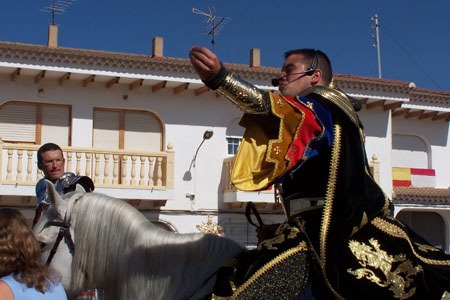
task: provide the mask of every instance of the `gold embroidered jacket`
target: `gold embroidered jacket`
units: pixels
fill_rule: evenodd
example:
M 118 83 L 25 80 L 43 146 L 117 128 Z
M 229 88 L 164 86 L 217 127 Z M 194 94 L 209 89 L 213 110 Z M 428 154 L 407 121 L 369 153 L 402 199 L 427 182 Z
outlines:
M 347 96 L 338 90 L 324 87 L 311 88 L 298 100 L 262 91 L 231 74 L 227 74 L 217 90 L 237 105 L 246 113 L 240 123 L 247 129 L 238 152 L 232 174 L 233 185 L 242 190 L 262 190 L 276 181 L 281 186 L 283 199 L 294 199 L 300 197 L 323 197 L 324 204 L 320 211 L 320 222 L 306 224 L 315 251 L 318 255 L 323 280 L 320 284 L 324 284 L 335 298 L 362 299 L 407 298 L 412 296 L 435 295 L 440 299 L 450 284 L 450 258 L 441 252 L 437 253 L 426 247 L 417 246 L 426 244 L 416 235 L 392 217 L 391 203 L 371 175 L 367 161 L 360 122 Z M 326 121 L 320 119 L 315 105 L 330 113 L 332 137 L 329 149 L 310 159 L 304 155 L 310 145 L 309 140 L 319 139 L 327 128 Z M 316 104 L 308 105 L 308 99 Z M 364 287 L 359 290 L 354 285 Z

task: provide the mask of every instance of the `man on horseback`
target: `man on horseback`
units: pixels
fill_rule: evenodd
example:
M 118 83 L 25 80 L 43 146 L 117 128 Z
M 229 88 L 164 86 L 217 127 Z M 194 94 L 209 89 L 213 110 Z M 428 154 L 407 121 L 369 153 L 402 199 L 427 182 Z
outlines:
M 237 299 L 363 299 L 417 298 L 439 299 L 450 296 L 450 257 L 429 245 L 408 228 L 392 217 L 392 204 L 372 177 L 365 153 L 363 129 L 356 111 L 360 109 L 359 103 L 331 86 L 332 72 L 330 61 L 322 51 L 311 49 L 301 49 L 286 52 L 280 76 L 272 81 L 282 95 L 261 90 L 228 71 L 214 53 L 203 47 L 193 47 L 189 54 L 193 66 L 206 86 L 220 93 L 245 112 L 240 124 L 246 129 L 232 172 L 232 182 L 236 188 L 248 191 L 264 190 L 272 185 L 285 211 L 286 221 L 260 243 L 257 250 L 247 255 L 241 255 L 235 278 L 238 287 L 233 297 Z
M 39 220 L 43 212 L 48 208 L 50 204 L 47 199 L 47 192 L 46 181 L 51 181 L 54 185 L 57 192 L 61 195 L 75 190 L 77 185 L 83 187 L 86 192 L 91 192 L 95 189 L 93 181 L 87 176 L 76 175 L 71 172 L 65 172 L 65 159 L 62 150 L 59 145 L 52 143 L 46 143 L 39 148 L 37 153 L 38 167 L 44 174 L 44 178 L 38 181 L 35 188 L 37 201 L 36 213 L 33 222 L 33 227 Z M 77 298 L 80 300 L 88 299 L 93 300 L 98 299 L 98 291 L 96 290 L 85 292 Z

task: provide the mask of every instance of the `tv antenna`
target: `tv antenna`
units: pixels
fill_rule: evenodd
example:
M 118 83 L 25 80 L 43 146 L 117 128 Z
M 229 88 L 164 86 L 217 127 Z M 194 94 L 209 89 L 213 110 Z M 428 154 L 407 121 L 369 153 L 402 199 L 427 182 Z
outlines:
M 227 22 L 228 22 L 229 18 L 225 17 L 220 17 L 215 15 L 215 9 L 213 6 L 212 8 L 208 8 L 207 11 L 202 11 L 198 9 L 194 8 L 192 10 L 193 13 L 205 16 L 204 23 L 207 23 L 207 28 L 205 31 L 205 33 L 211 36 L 211 44 L 212 50 L 214 53 L 215 36 L 218 35 L 220 31 Z
M 372 46 L 377 48 L 378 68 L 378 77 L 381 78 L 382 78 L 381 67 L 381 59 L 380 46 L 380 42 L 379 27 L 380 27 L 378 15 L 376 13 L 372 18 L 371 16 L 371 21 L 375 23 L 370 27 L 373 29 L 375 29 L 375 36 L 373 33 L 371 36 L 374 41 L 372 45 Z
M 52 14 L 52 25 L 55 25 L 55 15 L 61 15 L 65 12 L 67 8 L 73 4 L 76 0 L 52 0 L 52 1 L 51 5 L 47 6 L 46 6 L 40 11 L 48 12 Z

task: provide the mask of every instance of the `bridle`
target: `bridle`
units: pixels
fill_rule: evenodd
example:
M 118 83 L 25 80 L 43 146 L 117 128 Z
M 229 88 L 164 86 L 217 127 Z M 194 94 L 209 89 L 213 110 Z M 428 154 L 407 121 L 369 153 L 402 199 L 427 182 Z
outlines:
M 46 263 L 47 267 L 51 262 L 53 258 L 57 251 L 57 249 L 60 243 L 63 238 L 72 256 L 74 255 L 75 247 L 72 237 L 70 233 L 70 224 L 66 221 L 66 217 L 63 221 L 49 221 L 46 226 L 55 226 L 59 227 L 59 232 L 54 244 L 47 259 Z

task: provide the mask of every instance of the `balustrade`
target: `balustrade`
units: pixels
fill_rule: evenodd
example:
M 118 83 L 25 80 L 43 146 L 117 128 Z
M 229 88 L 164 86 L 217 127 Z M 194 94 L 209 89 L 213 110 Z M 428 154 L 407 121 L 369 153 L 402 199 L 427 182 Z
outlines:
M 167 150 L 163 152 L 144 152 L 120 150 L 114 151 L 110 150 L 72 147 L 63 147 L 64 156 L 66 160 L 64 170 L 91 177 L 97 187 L 122 188 L 145 189 L 173 189 L 173 169 L 174 151 L 169 144 Z M 32 145 L 8 144 L 0 141 L 0 184 L 33 185 L 43 176 L 37 166 L 37 151 L 40 146 Z

